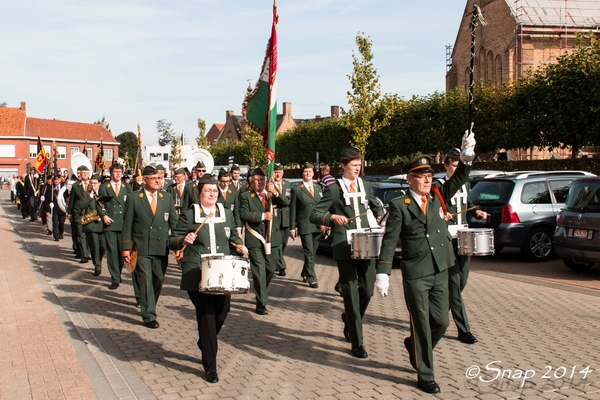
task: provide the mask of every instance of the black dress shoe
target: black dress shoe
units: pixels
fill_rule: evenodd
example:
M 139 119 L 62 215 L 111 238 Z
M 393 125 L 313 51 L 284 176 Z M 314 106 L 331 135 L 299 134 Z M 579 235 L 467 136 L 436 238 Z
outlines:
M 465 332 L 467 333 L 459 333 L 458 338 L 459 341 L 466 344 L 473 344 L 479 341 L 469 332 Z
M 109 287 L 109 289 L 112 289 L 113 290 L 118 288 L 119 287 L 119 283 L 114 282 L 113 281 Z
M 304 282 L 308 282 L 308 278 L 304 276 L 301 276 L 303 281 Z
M 212 373 L 209 373 L 207 376 L 207 381 L 210 383 L 217 383 L 219 380 L 218 376 L 216 372 Z
M 318 288 L 319 286 L 317 282 L 311 282 L 313 283 L 309 283 L 309 287 L 312 288 Z
M 64 239 L 63 234 L 61 234 L 59 238 L 62 239 Z
M 368 355 L 366 351 L 362 345 L 361 346 L 352 348 L 352 353 L 353 357 L 359 358 L 363 358 L 363 359 L 368 357 Z
M 75 253 L 74 258 L 82 258 L 82 255 L 79 253 Z
M 59 241 L 59 239 L 58 238 L 54 238 L 54 241 Z
M 414 356 L 412 350 L 411 352 L 410 343 L 410 338 L 408 337 L 404 339 L 404 344 L 406 349 L 409 354 L 409 358 L 411 366 L 416 370 L 417 370 L 417 368 Z
M 424 381 L 420 379 L 418 381 L 418 387 L 425 392 L 431 394 L 438 393 L 440 392 L 440 388 L 438 384 L 434 381 Z
M 157 329 L 159 327 L 159 323 L 155 320 L 153 321 L 151 321 L 144 323 L 145 326 L 152 329 Z
M 52 235 L 52 231 L 48 230 L 47 231 L 47 235 Z
M 286 276 L 287 274 L 285 270 L 279 270 L 279 276 Z
M 141 308 L 141 304 L 140 303 L 136 301 L 135 307 L 137 308 Z
M 92 274 L 95 276 L 98 276 L 102 273 L 100 271 L 96 271 Z
M 81 264 L 90 262 L 88 261 L 90 260 L 86 257 L 82 257 L 80 261 Z
M 257 305 L 256 308 L 256 313 L 260 315 L 267 315 L 268 313 L 268 311 L 266 307 L 265 306 Z
M 347 318 L 345 313 L 343 313 L 342 316 L 342 320 L 344 323 L 344 327 L 343 332 L 345 339 L 349 342 L 351 341 L 350 332 L 347 321 Z

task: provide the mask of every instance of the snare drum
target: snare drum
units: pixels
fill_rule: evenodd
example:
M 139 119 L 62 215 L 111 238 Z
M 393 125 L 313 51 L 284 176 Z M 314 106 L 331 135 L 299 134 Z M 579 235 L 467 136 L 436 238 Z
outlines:
M 366 231 L 362 232 L 356 232 L 352 233 L 351 243 L 352 259 L 377 259 L 379 255 L 382 243 L 383 231 Z
M 493 229 L 479 228 L 470 228 L 468 229 L 462 229 L 457 231 L 458 239 L 458 254 L 462 255 L 485 256 L 494 254 L 494 233 Z
M 236 256 L 208 256 L 202 258 L 201 265 L 201 274 L 200 291 L 209 294 L 229 294 L 248 293 L 250 285 L 248 278 L 250 271 L 249 261 L 244 258 Z

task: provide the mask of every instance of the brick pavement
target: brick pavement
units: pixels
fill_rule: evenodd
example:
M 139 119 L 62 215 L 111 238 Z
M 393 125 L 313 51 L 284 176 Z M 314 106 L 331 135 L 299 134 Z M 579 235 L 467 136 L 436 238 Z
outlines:
M 320 287 L 315 290 L 300 281 L 302 255 L 299 243 L 290 241 L 287 252 L 288 276 L 275 278 L 270 287 L 269 316 L 259 316 L 254 313 L 253 295 L 232 296 L 232 309 L 219 336 L 219 383 L 212 385 L 205 382 L 196 345 L 197 333 L 193 308 L 186 294 L 178 290 L 180 271 L 171 263 L 157 310 L 160 329 L 151 330 L 144 327 L 133 299 L 130 276 L 124 271 L 124 282 L 116 291 L 107 290 L 110 282 L 105 266 L 100 277 L 93 277 L 91 263 L 81 266 L 72 257 L 69 238 L 57 244 L 47 237 L 41 225 L 22 221 L 13 207 L 4 198 L 0 203 L 6 212 L 1 217 L 0 224 L 11 223 L 26 242 L 34 262 L 42 266 L 36 270 L 28 261 L 17 263 L 23 271 L 43 277 L 52 293 L 46 294 L 56 319 L 60 321 L 60 309 L 69 318 L 61 324 L 71 344 L 60 353 L 75 352 L 98 398 L 210 399 L 215 398 L 266 399 L 350 399 L 417 398 L 426 396 L 415 387 L 416 373 L 411 369 L 402 341 L 407 334 L 408 324 L 399 270 L 392 275 L 390 294 L 387 298 L 374 297 L 365 319 L 365 346 L 370 356 L 365 361 L 352 358 L 342 334 L 342 298 L 332 289 L 338 277 L 336 269 L 330 257 L 319 256 L 317 270 Z M 599 320 L 600 293 L 585 293 L 512 279 L 503 279 L 502 275 L 474 272 L 464 294 L 473 331 L 480 341 L 471 347 L 455 340 L 456 328 L 452 325 L 435 351 L 436 377 L 443 391 L 434 397 L 446 399 L 555 398 L 600 399 Z M 0 241 L 22 243 L 14 233 L 0 225 Z M 14 284 L 6 279 L 3 265 L 0 285 L 3 308 L 6 304 L 5 288 Z M 10 382 L 27 382 L 27 377 L 14 368 Z M 490 368 L 478 378 L 468 379 L 465 375 L 486 367 Z M 4 322 L 0 327 L 3 349 L 9 343 Z M 47 390 L 45 384 L 31 381 L 32 390 Z M 522 383 L 519 370 L 536 375 Z M 592 370 L 584 380 L 581 371 L 588 364 Z M 494 379 L 495 369 L 505 369 L 505 375 Z M 3 357 L 2 368 L 16 363 Z M 12 350 L 9 357 L 23 363 Z

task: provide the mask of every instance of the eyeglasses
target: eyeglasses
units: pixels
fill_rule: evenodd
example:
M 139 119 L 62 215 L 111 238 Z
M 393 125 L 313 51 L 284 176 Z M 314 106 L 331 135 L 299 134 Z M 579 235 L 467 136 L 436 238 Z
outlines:
M 432 174 L 420 174 L 422 175 L 414 174 L 409 174 L 409 176 L 418 180 L 432 180 Z
M 218 194 L 219 192 L 218 188 L 217 190 L 204 189 L 200 192 L 202 193 L 209 194 Z
M 160 177 L 144 177 L 144 179 L 151 181 L 157 181 L 161 179 Z
M 196 172 L 200 172 L 205 173 L 206 171 L 206 169 L 197 169 Z

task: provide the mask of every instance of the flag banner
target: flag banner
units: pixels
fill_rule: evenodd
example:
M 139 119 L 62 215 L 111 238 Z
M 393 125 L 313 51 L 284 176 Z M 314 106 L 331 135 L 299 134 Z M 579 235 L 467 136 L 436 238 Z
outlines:
M 140 126 L 138 123 L 138 152 L 136 160 L 135 169 L 137 171 L 138 175 L 141 175 L 142 171 L 145 166 L 149 165 L 149 159 L 142 144 L 142 139 Z
M 269 179 L 272 175 L 276 153 L 275 146 L 275 141 L 277 117 L 277 48 L 277 23 L 278 19 L 276 3 L 274 1 L 273 10 L 273 19 L 271 32 L 271 36 L 268 42 L 266 52 L 259 79 L 253 91 L 247 95 L 243 104 L 243 108 L 242 112 L 250 128 L 261 134 L 263 139 L 263 143 L 267 148 L 267 153 L 269 162 L 268 171 Z
M 95 172 L 101 174 L 103 173 L 104 167 L 104 158 L 103 145 L 102 140 L 96 155 L 95 164 Z
M 40 137 L 38 136 L 37 148 L 36 167 L 38 173 L 42 174 L 44 171 L 46 167 L 47 159 L 47 155 L 43 145 L 42 144 Z

